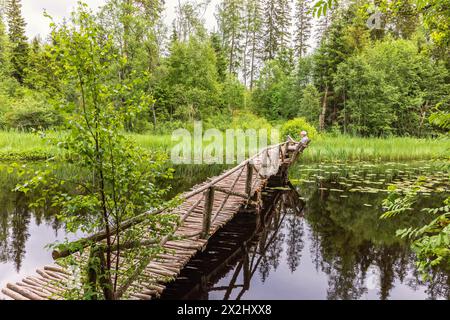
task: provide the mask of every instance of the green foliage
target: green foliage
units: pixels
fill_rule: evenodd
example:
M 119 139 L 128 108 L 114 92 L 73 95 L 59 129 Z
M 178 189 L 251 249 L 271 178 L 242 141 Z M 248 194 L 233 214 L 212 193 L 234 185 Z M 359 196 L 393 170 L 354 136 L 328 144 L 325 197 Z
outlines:
M 216 66 L 217 70 L 218 78 L 220 82 L 224 82 L 227 76 L 228 68 L 228 63 L 226 54 L 226 50 L 223 47 L 221 43 L 221 39 L 218 33 L 212 33 L 210 38 L 211 44 L 214 49 L 216 57 Z
M 247 112 L 243 111 L 238 113 L 233 117 L 231 125 L 231 128 L 242 129 L 246 130 L 249 129 L 267 129 L 269 130 L 269 132 L 272 127 L 270 123 L 264 118 L 259 117 L 249 112 Z
M 401 161 L 443 159 L 448 158 L 448 151 L 450 147 L 450 141 L 444 138 L 440 139 L 392 138 L 387 139 L 377 138 L 361 138 L 341 135 L 333 136 L 326 134 L 314 139 L 314 147 L 309 149 L 302 157 L 302 161 L 309 162 L 331 161 L 335 160 L 344 161 Z M 43 160 L 56 157 L 70 161 L 74 161 L 66 152 L 48 143 L 37 134 L 18 132 L 6 132 L 0 131 L 0 160 Z M 204 123 L 205 128 L 213 127 L 222 130 L 233 128 L 250 129 L 248 128 L 265 129 L 271 132 L 272 125 L 265 119 L 246 112 L 240 112 L 233 117 L 221 115 L 211 118 L 211 122 Z M 156 151 L 169 152 L 174 143 L 171 139 L 172 128 L 168 131 L 155 134 L 126 134 L 127 138 L 135 142 L 146 153 L 151 154 Z M 46 136 L 51 140 L 62 140 L 63 132 L 47 132 Z M 175 123 L 174 130 L 183 126 L 189 130 L 194 129 L 182 123 Z M 169 122 L 163 126 L 170 126 Z
M 163 63 L 157 75 L 158 86 L 154 92 L 158 107 L 163 109 L 165 114 L 171 119 L 173 118 L 186 121 L 189 120 L 200 119 L 213 114 L 219 110 L 219 98 L 220 86 L 218 80 L 215 51 L 209 42 L 202 42 L 199 38 L 192 37 L 186 42 L 177 42 L 173 43 L 170 49 L 171 54 Z
M 297 115 L 306 119 L 310 123 L 317 127 L 319 123 L 319 118 L 321 111 L 320 100 L 320 94 L 314 85 L 308 84 L 303 90 L 301 98 Z
M 11 45 L 11 55 L 12 75 L 19 83 L 23 83 L 25 78 L 25 71 L 28 64 L 29 52 L 29 48 L 25 31 L 26 24 L 21 12 L 21 5 L 20 0 L 8 0 L 7 3 L 6 12 L 8 23 L 9 38 Z
M 222 105 L 227 107 L 230 113 L 230 114 L 234 115 L 237 110 L 247 109 L 247 100 L 248 98 L 246 94 L 246 89 L 244 85 L 233 75 L 229 74 L 226 78 L 224 84 L 223 82 L 221 93 Z
M 310 46 L 308 42 L 311 36 L 312 26 L 312 17 L 309 12 L 311 9 L 311 4 L 309 0 L 296 0 L 295 3 L 296 10 L 295 11 L 295 16 L 294 18 L 296 27 L 295 34 L 295 49 L 297 57 L 301 58 L 307 54 L 307 50 Z
M 307 131 L 308 135 L 308 137 L 312 140 L 313 140 L 318 137 L 318 133 L 316 129 L 312 125 L 307 122 L 305 118 L 296 118 L 286 122 L 281 128 L 281 135 L 283 139 L 288 135 L 297 140 L 300 140 L 300 132 L 303 131 Z
M 32 42 L 28 64 L 26 71 L 26 77 L 24 80 L 25 87 L 32 89 L 35 92 L 39 92 L 43 99 L 46 98 L 48 104 L 52 104 L 56 100 L 60 99 L 62 93 L 67 93 L 72 91 L 73 87 L 67 87 L 63 88 L 60 80 L 57 76 L 57 61 L 55 61 L 55 57 L 52 52 L 54 47 L 41 41 L 39 38 L 35 38 Z
M 192 37 L 196 37 L 203 40 L 206 38 L 207 30 L 206 30 L 202 16 L 206 10 L 206 8 L 210 1 L 199 1 L 187 0 L 189 1 L 178 2 L 178 6 L 176 8 L 176 17 L 173 23 L 174 28 L 173 33 L 172 39 L 183 42 L 188 41 Z
M 12 129 L 12 128 L 26 131 L 35 130 L 41 130 L 60 125 L 62 122 L 62 118 L 60 114 L 50 106 L 47 105 L 46 101 L 41 98 L 38 98 L 31 95 L 27 95 L 20 99 L 16 100 L 11 103 L 9 110 L 3 114 L 1 119 L 3 127 L 7 129 Z
M 450 130 L 450 112 L 446 111 L 441 111 L 438 109 L 430 115 L 429 120 L 430 123 L 442 129 L 447 131 L 447 134 Z
M 6 30 L 6 27 L 4 23 L 3 18 L 2 12 L 0 12 L 0 77 L 4 76 L 9 74 L 10 70 L 10 45 Z
M 314 16 L 318 17 L 325 16 L 329 10 L 330 10 L 335 6 L 338 4 L 338 0 L 318 0 L 313 6 L 312 11 Z
M 159 32 L 160 20 L 164 6 L 163 1 L 155 0 L 131 0 L 127 1 L 115 0 L 108 0 L 106 4 L 102 7 L 99 16 L 96 20 L 100 25 L 105 37 L 111 37 L 115 52 L 121 60 L 111 66 L 110 75 L 110 81 L 121 89 L 117 95 L 115 103 L 121 108 L 130 109 L 124 121 L 126 130 L 131 131 L 142 131 L 146 129 L 146 125 L 153 117 L 154 101 L 141 101 L 140 112 L 146 118 L 138 117 L 130 103 L 145 93 L 149 92 L 150 73 L 154 72 L 160 61 L 160 55 L 162 36 Z M 128 91 L 127 88 L 134 88 Z
M 160 245 L 150 246 L 139 245 L 144 237 L 154 238 L 157 244 L 166 236 L 172 233 L 177 223 L 176 217 L 169 215 L 149 215 L 142 224 L 135 225 L 125 232 L 119 233 L 121 223 L 163 203 L 162 197 L 167 190 L 158 188 L 155 184 L 156 178 L 171 178 L 172 171 L 162 169 L 166 156 L 142 152 L 133 142 L 123 135 L 125 120 L 133 113 L 138 115 L 141 104 L 151 101 L 151 96 L 137 95 L 132 86 L 122 89 L 108 79 L 112 68 L 127 62 L 115 54 L 112 37 L 103 37 L 102 29 L 85 5 L 79 4 L 77 11 L 72 16 L 71 25 L 52 25 L 52 34 L 55 41 L 54 53 L 58 58 L 58 74 L 64 83 L 75 83 L 77 88 L 77 97 L 74 102 L 70 96 L 63 101 L 62 107 L 73 112 L 69 122 L 67 135 L 61 137 L 57 145 L 65 150 L 65 154 L 76 161 L 79 166 L 91 172 L 87 178 L 80 173 L 75 175 L 68 181 L 59 179 L 54 173 L 51 166 L 44 170 L 38 171 L 19 168 L 28 181 L 19 185 L 15 190 L 27 193 L 31 190 L 39 190 L 39 196 L 33 205 L 38 206 L 50 205 L 59 209 L 58 218 L 64 222 L 69 232 L 93 233 L 103 229 L 106 233 L 106 243 L 100 247 L 92 243 L 91 254 L 98 249 L 105 260 L 104 271 L 101 275 L 104 279 L 103 283 L 89 283 L 85 278 L 80 280 L 82 284 L 81 290 L 76 292 L 78 298 L 89 299 L 99 296 L 99 291 L 105 299 L 120 299 L 128 288 L 127 281 L 133 281 L 136 270 L 142 269 L 152 256 L 162 251 Z M 127 102 L 127 108 L 117 108 L 115 102 L 117 98 L 125 93 L 120 90 L 130 90 L 135 100 Z M 133 254 L 121 255 L 122 247 L 131 243 L 139 243 L 133 247 Z M 72 243 L 56 244 L 58 249 L 74 247 Z M 67 263 L 83 263 L 68 259 Z M 113 254 L 118 258 L 115 264 L 112 259 Z M 67 191 L 64 187 L 69 184 L 73 186 Z M 135 258 L 141 263 L 135 265 Z
M 254 109 L 256 113 L 261 115 L 270 120 L 274 120 L 282 118 L 286 111 L 289 88 L 289 78 L 283 69 L 279 60 L 270 60 L 265 64 L 257 81 L 253 96 Z
M 429 278 L 430 272 L 433 268 L 438 267 L 448 270 L 450 261 L 450 198 L 446 198 L 442 206 L 434 208 L 426 208 L 421 210 L 434 217 L 431 222 L 420 227 L 411 227 L 403 229 L 397 231 L 397 236 L 408 239 L 412 241 L 411 247 L 417 255 L 417 266 L 422 275 L 425 280 Z M 389 189 L 389 197 L 384 200 L 383 204 L 385 207 L 386 211 L 381 217 L 383 219 L 398 215 L 411 210 L 411 205 L 417 201 L 418 193 L 426 180 L 420 177 L 415 184 L 407 190 L 406 195 L 399 195 L 394 187 Z
M 116 91 L 114 103 L 117 108 L 131 109 L 124 121 L 126 131 L 140 132 L 167 133 L 172 128 L 192 126 L 192 120 L 205 120 L 252 108 L 254 113 L 275 122 L 302 116 L 321 130 L 334 128 L 346 133 L 370 136 L 408 135 L 421 136 L 437 133 L 426 121 L 431 109 L 438 105 L 444 111 L 448 103 L 448 43 L 445 36 L 447 11 L 440 0 L 425 5 L 408 0 L 391 3 L 380 2 L 385 30 L 369 30 L 365 22 L 374 9 L 372 4 L 363 0 L 339 7 L 336 1 L 316 1 L 311 7 L 307 1 L 296 1 L 294 9 L 296 44 L 292 47 L 288 44 L 290 25 L 294 25 L 288 1 L 270 0 L 261 2 L 249 0 L 242 4 L 229 0 L 221 2 L 216 17 L 220 26 L 218 31 L 208 35 L 201 16 L 206 3 L 183 2 L 178 5 L 173 28 L 173 36 L 167 53 L 163 51 L 166 30 L 161 21 L 163 1 L 108 0 L 94 18 L 101 27 L 100 33 L 106 38 L 111 37 L 112 51 L 122 62 L 111 65 L 108 80 Z M 69 96 L 73 108 L 77 99 L 75 84 L 61 81 L 54 58 L 55 39 L 27 41 L 23 31 L 25 24 L 20 11 L 20 0 L 10 0 L 8 17 L 10 37 L 7 36 L 4 24 L 0 22 L 0 108 L 4 116 L 6 112 L 20 113 L 8 109 L 24 99 L 17 97 L 18 86 L 26 87 L 41 93 L 50 105 L 56 105 L 62 95 Z M 317 49 L 309 55 L 305 55 L 311 15 L 309 7 L 316 16 L 322 16 L 325 24 Z M 138 117 L 129 103 L 150 92 L 156 100 L 141 101 Z M 420 14 L 424 16 L 425 29 L 416 25 Z M 68 116 L 72 111 L 59 109 L 60 118 Z M 14 80 L 7 76 L 18 70 L 22 75 Z M 12 125 L 23 126 L 20 121 L 11 121 Z M 37 105 L 30 99 L 30 110 Z M 42 118 L 41 111 L 35 114 Z M 52 119 L 52 108 L 48 108 Z
M 393 217 L 411 210 L 413 205 L 417 200 L 417 192 L 419 192 L 426 181 L 426 177 L 419 177 L 415 184 L 411 188 L 407 190 L 406 195 L 400 197 L 396 186 L 393 185 L 388 187 L 389 194 L 388 198 L 383 200 L 383 205 L 387 211 L 380 217 L 383 219 Z
M 424 23 L 429 32 L 432 39 L 436 45 L 439 55 L 448 61 L 448 55 L 450 47 L 450 9 L 447 1 L 443 0 L 416 0 L 419 10 L 423 13 Z
M 361 135 L 418 135 L 423 134 L 426 128 L 426 118 L 431 108 L 448 97 L 450 87 L 445 82 L 447 71 L 440 65 L 435 63 L 421 54 L 413 41 L 401 40 L 389 40 L 380 43 L 356 56 L 352 57 L 338 67 L 334 82 L 337 91 L 346 97 L 344 109 L 341 115 L 346 128 L 350 132 Z

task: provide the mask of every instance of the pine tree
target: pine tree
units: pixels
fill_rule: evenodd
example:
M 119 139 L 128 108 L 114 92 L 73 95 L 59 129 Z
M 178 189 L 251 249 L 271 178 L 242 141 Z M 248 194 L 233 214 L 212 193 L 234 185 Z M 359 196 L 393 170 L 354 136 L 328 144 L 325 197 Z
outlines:
M 244 9 L 245 31 L 245 43 L 243 59 L 243 71 L 244 84 L 249 86 L 252 91 L 257 74 L 259 63 L 261 56 L 262 43 L 261 39 L 262 33 L 262 22 L 260 0 L 246 0 Z
M 295 50 L 297 58 L 302 58 L 306 53 L 309 47 L 308 40 L 310 39 L 311 33 L 312 24 L 311 19 L 311 14 L 309 13 L 310 7 L 310 0 L 297 0 L 296 3 L 295 22 L 296 20 L 295 41 Z
M 290 0 L 278 0 L 278 21 L 280 32 L 279 34 L 280 48 L 284 50 L 289 49 L 291 44 L 291 38 L 290 29 L 292 25 L 292 20 L 291 11 Z
M 264 3 L 264 59 L 274 59 L 280 50 L 288 47 L 290 40 L 290 35 L 289 31 L 291 23 L 290 9 L 289 0 L 265 0 Z
M 328 12 L 320 17 L 319 17 L 316 23 L 316 26 L 315 37 L 319 43 L 321 42 L 324 37 L 326 37 L 327 30 L 328 30 L 331 23 L 330 22 L 330 13 Z
M 9 0 L 6 8 L 9 33 L 9 37 L 11 44 L 11 54 L 12 76 L 17 79 L 22 85 L 25 77 L 25 72 L 28 62 L 29 48 L 25 31 L 26 24 L 21 12 L 21 8 L 22 6 L 20 0 Z
M 228 50 L 228 63 L 229 73 L 236 75 L 238 74 L 240 70 L 243 52 L 243 35 L 242 30 L 243 24 L 243 20 L 242 16 L 243 8 L 241 0 L 223 0 L 219 7 L 218 18 L 218 23 L 223 42 L 223 46 Z

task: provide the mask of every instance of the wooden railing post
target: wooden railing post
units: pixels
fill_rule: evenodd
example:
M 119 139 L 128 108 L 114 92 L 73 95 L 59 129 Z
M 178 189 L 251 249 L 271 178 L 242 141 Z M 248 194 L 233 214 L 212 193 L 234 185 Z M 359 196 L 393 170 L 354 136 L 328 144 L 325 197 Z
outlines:
M 251 195 L 252 188 L 253 172 L 253 165 L 249 162 L 247 165 L 247 170 L 246 183 L 246 187 L 245 192 L 248 196 L 250 199 Z
M 209 188 L 208 188 L 205 193 L 205 204 L 203 216 L 203 225 L 201 237 L 203 239 L 207 239 L 209 235 L 209 232 L 211 224 L 211 219 L 214 201 L 214 186 L 213 186 Z

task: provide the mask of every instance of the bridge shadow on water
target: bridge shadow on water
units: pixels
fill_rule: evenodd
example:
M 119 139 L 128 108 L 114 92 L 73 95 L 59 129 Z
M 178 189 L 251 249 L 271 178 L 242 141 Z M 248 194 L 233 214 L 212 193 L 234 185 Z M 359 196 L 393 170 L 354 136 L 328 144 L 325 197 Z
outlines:
M 257 215 L 255 212 L 249 212 L 244 208 L 228 223 L 210 239 L 206 249 L 202 252 L 197 253 L 184 268 L 176 280 L 168 285 L 160 298 L 164 300 L 208 300 L 210 292 L 223 293 L 222 300 L 229 300 L 233 294 L 233 299 L 240 300 L 244 293 L 249 290 L 251 281 L 266 256 L 267 251 L 276 238 L 286 214 L 303 216 L 304 204 L 296 190 L 290 184 L 286 187 L 280 188 L 266 189 L 262 197 L 262 204 Z M 219 281 L 231 273 L 232 275 L 229 284 L 224 286 L 215 286 Z

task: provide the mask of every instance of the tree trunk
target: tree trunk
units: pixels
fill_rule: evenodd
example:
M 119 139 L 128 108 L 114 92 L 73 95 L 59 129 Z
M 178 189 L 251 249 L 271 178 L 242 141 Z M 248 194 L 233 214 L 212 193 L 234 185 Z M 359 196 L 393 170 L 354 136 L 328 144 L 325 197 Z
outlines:
M 325 120 L 327 108 L 328 89 L 328 85 L 327 87 L 326 85 L 325 90 L 322 105 L 322 110 L 321 114 L 319 118 L 319 126 L 321 131 L 324 131 L 325 127 Z
M 425 105 L 423 107 L 420 112 L 421 113 L 420 122 L 418 129 L 418 135 L 420 136 L 422 135 L 422 131 L 425 119 L 426 119 L 427 112 L 429 107 L 428 101 L 426 101 Z
M 153 102 L 152 107 L 153 125 L 154 129 L 156 129 L 157 120 L 156 115 L 155 105 Z
M 250 91 L 253 91 L 254 80 L 255 66 L 256 45 L 256 32 L 257 31 L 253 30 L 252 39 L 252 53 L 251 57 L 250 76 Z

